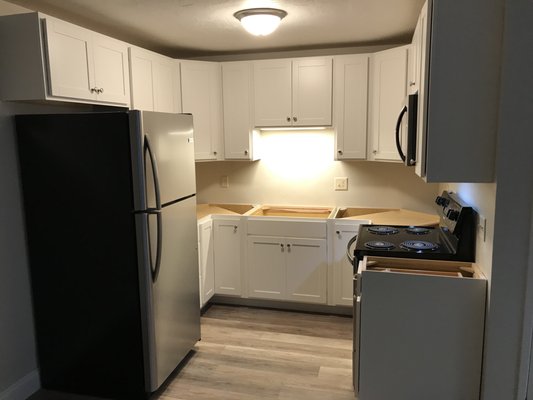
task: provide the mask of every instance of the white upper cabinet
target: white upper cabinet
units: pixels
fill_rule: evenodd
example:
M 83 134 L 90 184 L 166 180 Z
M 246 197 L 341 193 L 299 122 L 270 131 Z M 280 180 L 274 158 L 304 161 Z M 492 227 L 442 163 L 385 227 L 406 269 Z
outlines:
M 128 48 L 125 43 L 69 23 L 37 13 L 27 13 L 0 18 L 0 46 L 2 74 L 0 78 L 1 95 L 3 100 L 53 100 L 88 103 L 98 103 L 127 106 L 130 101 L 129 83 Z
M 503 19 L 504 8 L 497 2 L 487 2 L 483 0 L 474 0 L 462 3 L 462 7 L 454 7 L 450 2 L 429 0 L 423 8 L 418 21 L 420 55 L 419 84 L 416 173 L 428 182 L 493 182 L 499 111 L 499 98 Z
M 408 60 L 409 46 L 403 46 L 375 53 L 370 57 L 370 87 L 369 110 L 369 147 L 370 153 L 368 159 L 373 160 L 396 161 L 400 160 L 395 141 L 395 129 L 398 116 L 404 105 L 407 94 Z
M 336 160 L 366 159 L 367 143 L 367 122 L 368 100 L 368 73 L 369 55 L 364 54 L 360 55 L 334 56 L 334 102 L 335 154 Z
M 259 139 L 258 133 L 253 130 L 253 67 L 251 62 L 246 61 L 240 62 L 222 62 L 223 119 L 224 129 L 224 137 L 225 159 L 244 160 L 257 160 L 258 156 L 257 147 Z
M 262 127 L 305 126 L 318 126 L 331 125 L 332 105 L 332 57 L 306 58 L 290 60 L 289 59 L 254 61 L 254 90 L 255 126 Z
M 224 160 L 223 144 L 221 68 L 219 63 L 198 61 L 181 60 L 182 107 L 184 113 L 191 113 L 193 117 L 195 150 L 195 159 L 199 161 L 210 160 Z
M 134 109 L 172 113 L 177 113 L 181 112 L 181 92 L 179 70 L 179 62 L 172 59 L 147 50 L 135 47 L 130 47 L 129 52 L 130 60 L 131 82 L 131 104 Z

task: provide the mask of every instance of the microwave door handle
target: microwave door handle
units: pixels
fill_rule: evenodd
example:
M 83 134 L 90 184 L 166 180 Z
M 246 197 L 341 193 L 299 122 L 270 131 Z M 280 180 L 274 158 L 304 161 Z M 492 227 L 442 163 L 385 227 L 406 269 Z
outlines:
M 406 158 L 402 150 L 400 142 L 400 132 L 401 122 L 403 117 L 406 113 L 408 109 L 407 110 L 407 106 L 404 106 L 399 115 L 396 124 L 395 134 L 396 146 L 401 159 L 401 160 L 405 162 Z

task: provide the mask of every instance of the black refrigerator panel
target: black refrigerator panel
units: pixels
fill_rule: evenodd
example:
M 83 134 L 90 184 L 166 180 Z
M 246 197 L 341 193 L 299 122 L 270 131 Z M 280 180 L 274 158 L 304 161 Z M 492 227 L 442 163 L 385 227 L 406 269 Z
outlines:
M 123 399 L 145 398 L 145 378 L 139 281 L 130 144 L 129 115 L 125 113 L 114 113 L 16 116 L 20 167 L 24 204 L 39 367 L 43 388 L 90 395 Z

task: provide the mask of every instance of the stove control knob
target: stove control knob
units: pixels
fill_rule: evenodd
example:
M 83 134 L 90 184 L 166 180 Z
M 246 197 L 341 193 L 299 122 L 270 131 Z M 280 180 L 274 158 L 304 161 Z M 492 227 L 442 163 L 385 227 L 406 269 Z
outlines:
M 444 197 L 440 196 L 437 196 L 436 201 L 435 199 L 436 204 L 441 206 L 443 207 L 447 207 L 449 203 L 449 200 Z
M 452 221 L 456 221 L 458 219 L 459 215 L 459 211 L 450 209 L 449 211 L 448 209 L 447 215 L 446 215 L 448 219 L 450 219 Z

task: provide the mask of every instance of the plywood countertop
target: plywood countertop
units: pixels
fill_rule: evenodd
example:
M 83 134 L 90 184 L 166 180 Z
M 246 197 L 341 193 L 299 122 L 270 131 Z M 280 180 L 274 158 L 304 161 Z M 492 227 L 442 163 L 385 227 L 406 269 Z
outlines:
M 235 215 L 240 215 L 239 213 L 211 204 L 198 204 L 197 207 L 197 218 L 198 220 L 208 215 L 214 214 Z
M 379 212 L 358 215 L 356 216 L 342 218 L 345 219 L 367 219 L 372 221 L 372 224 L 379 225 L 401 225 L 424 226 L 435 226 L 439 224 L 439 217 L 435 214 L 431 214 L 401 209 L 397 209 L 395 210 L 390 210 Z

